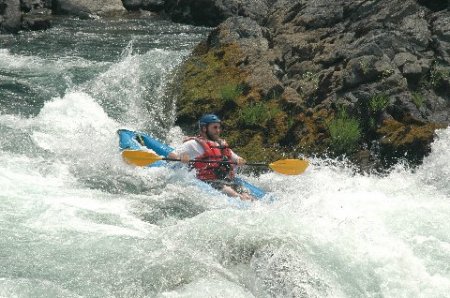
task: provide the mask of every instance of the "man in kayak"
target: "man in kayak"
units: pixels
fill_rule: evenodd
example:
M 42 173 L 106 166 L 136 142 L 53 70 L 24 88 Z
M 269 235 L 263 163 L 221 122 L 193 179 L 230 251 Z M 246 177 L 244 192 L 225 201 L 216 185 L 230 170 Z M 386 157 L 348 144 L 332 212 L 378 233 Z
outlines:
M 213 114 L 204 114 L 199 121 L 199 135 L 195 137 L 191 137 L 185 140 L 184 143 L 168 155 L 169 158 L 181 159 L 182 162 L 187 163 L 191 160 L 198 160 L 190 165 L 196 169 L 197 178 L 207 183 L 226 194 L 233 197 L 238 197 L 244 200 L 254 200 L 253 196 L 246 192 L 243 188 L 235 179 L 236 167 L 244 165 L 246 161 L 231 150 L 225 140 L 220 138 L 220 134 L 222 129 L 219 117 Z M 214 161 L 212 162 L 201 162 L 203 161 Z

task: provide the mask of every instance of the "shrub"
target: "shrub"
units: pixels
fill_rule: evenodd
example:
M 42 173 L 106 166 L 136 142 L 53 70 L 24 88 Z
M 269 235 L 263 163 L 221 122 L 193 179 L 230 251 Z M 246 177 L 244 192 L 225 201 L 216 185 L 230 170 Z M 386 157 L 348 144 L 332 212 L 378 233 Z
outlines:
M 445 68 L 438 64 L 434 64 L 430 71 L 430 83 L 433 88 L 439 87 L 442 83 L 442 81 L 448 78 L 449 78 L 449 71 L 445 69 Z
M 376 113 L 375 114 L 384 110 L 389 104 L 389 98 L 386 94 L 382 93 L 380 94 L 378 94 L 372 97 L 369 102 L 369 109 L 372 113 Z
M 235 101 L 242 93 L 242 88 L 238 85 L 224 85 L 220 90 L 220 95 L 223 101 L 227 102 L 230 101 Z
M 412 100 L 413 102 L 416 106 L 418 108 L 422 107 L 425 101 L 423 95 L 417 92 L 413 92 L 412 95 Z
M 273 108 L 269 110 L 268 105 L 260 102 L 256 103 L 252 103 L 243 108 L 240 113 L 240 121 L 244 124 L 249 126 L 262 125 L 273 118 L 276 114 L 280 112 L 280 108 Z
M 360 124 L 358 120 L 354 118 L 349 117 L 346 112 L 344 110 L 340 111 L 338 116 L 331 121 L 328 126 L 329 131 L 331 139 L 331 146 L 337 154 L 346 153 L 348 154 L 353 152 L 356 148 L 361 137 L 361 133 Z

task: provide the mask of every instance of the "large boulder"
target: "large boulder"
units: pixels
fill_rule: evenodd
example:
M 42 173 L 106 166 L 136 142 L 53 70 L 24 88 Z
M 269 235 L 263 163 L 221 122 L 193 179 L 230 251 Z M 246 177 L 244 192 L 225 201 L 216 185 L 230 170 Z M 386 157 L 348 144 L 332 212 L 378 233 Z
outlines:
M 51 9 L 52 7 L 52 0 L 20 0 L 20 6 L 22 11 L 26 13 L 27 13 L 38 10 L 47 9 Z
M 331 153 L 363 156 L 358 151 L 373 151 L 368 156 L 377 157 L 378 165 L 388 166 L 397 159 L 405 157 L 416 163 L 427 153 L 436 128 L 448 126 L 450 122 L 450 36 L 448 32 L 450 13 L 447 5 L 428 5 L 426 1 L 404 0 L 387 0 L 373 1 L 327 0 L 305 1 L 280 0 L 258 17 L 228 17 L 230 10 L 217 10 L 219 1 L 208 1 L 205 9 L 196 19 L 218 20 L 225 19 L 193 53 L 182 67 L 177 93 L 179 100 L 178 123 L 185 126 L 203 112 L 217 111 L 223 117 L 230 133 L 228 137 L 243 153 L 247 148 L 255 158 L 283 152 Z M 186 6 L 191 1 L 181 1 L 186 8 L 184 15 L 192 20 L 192 6 Z M 209 12 L 212 6 L 216 14 Z M 178 1 L 167 1 L 173 4 Z
M 262 23 L 268 12 L 270 7 L 276 0 L 185 0 L 181 1 L 177 0 L 165 0 L 165 12 L 170 16 L 173 21 L 178 22 L 204 26 L 216 26 L 228 18 L 234 16 L 244 16 Z
M 87 17 L 91 15 L 111 15 L 118 14 L 122 13 L 126 11 L 123 5 L 121 0 L 60 0 L 54 0 L 53 4 L 54 6 L 54 11 L 58 14 L 66 14 L 75 15 L 83 17 Z
M 52 12 L 52 0 L 20 0 L 21 7 L 22 13 L 22 20 L 21 29 L 26 30 L 44 30 L 50 28 L 51 24 Z
M 21 21 L 20 0 L 0 0 L 0 32 L 16 32 L 20 29 Z
M 134 11 L 137 10 L 146 10 L 158 12 L 163 10 L 164 8 L 165 0 L 122 0 L 124 7 L 128 10 Z

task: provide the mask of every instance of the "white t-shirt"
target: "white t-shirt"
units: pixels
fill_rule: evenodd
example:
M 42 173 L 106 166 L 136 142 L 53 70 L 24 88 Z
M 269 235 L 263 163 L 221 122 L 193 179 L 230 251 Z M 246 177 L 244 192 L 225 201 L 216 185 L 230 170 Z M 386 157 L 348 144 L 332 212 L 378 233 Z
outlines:
M 173 152 L 177 154 L 180 158 L 183 155 L 187 154 L 189 157 L 189 159 L 195 159 L 200 156 L 204 154 L 205 152 L 201 144 L 194 139 L 192 139 L 185 142 L 180 146 L 176 148 Z M 235 153 L 231 150 L 231 154 L 232 162 L 237 162 L 240 157 Z M 216 142 L 215 141 L 215 145 L 220 146 L 220 144 Z

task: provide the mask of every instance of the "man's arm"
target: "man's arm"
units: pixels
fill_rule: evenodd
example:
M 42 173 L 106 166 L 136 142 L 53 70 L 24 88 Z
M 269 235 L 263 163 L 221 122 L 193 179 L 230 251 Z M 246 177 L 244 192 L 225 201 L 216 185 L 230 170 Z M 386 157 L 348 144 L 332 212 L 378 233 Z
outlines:
M 203 153 L 203 148 L 194 140 L 189 140 L 178 147 L 173 151 L 168 154 L 168 158 L 180 159 L 182 163 L 188 163 L 190 159 L 194 159 L 198 156 L 202 155 Z
M 173 159 L 181 159 L 179 160 L 183 163 L 188 163 L 190 159 L 188 154 L 180 152 L 173 151 L 169 153 L 167 157 Z

